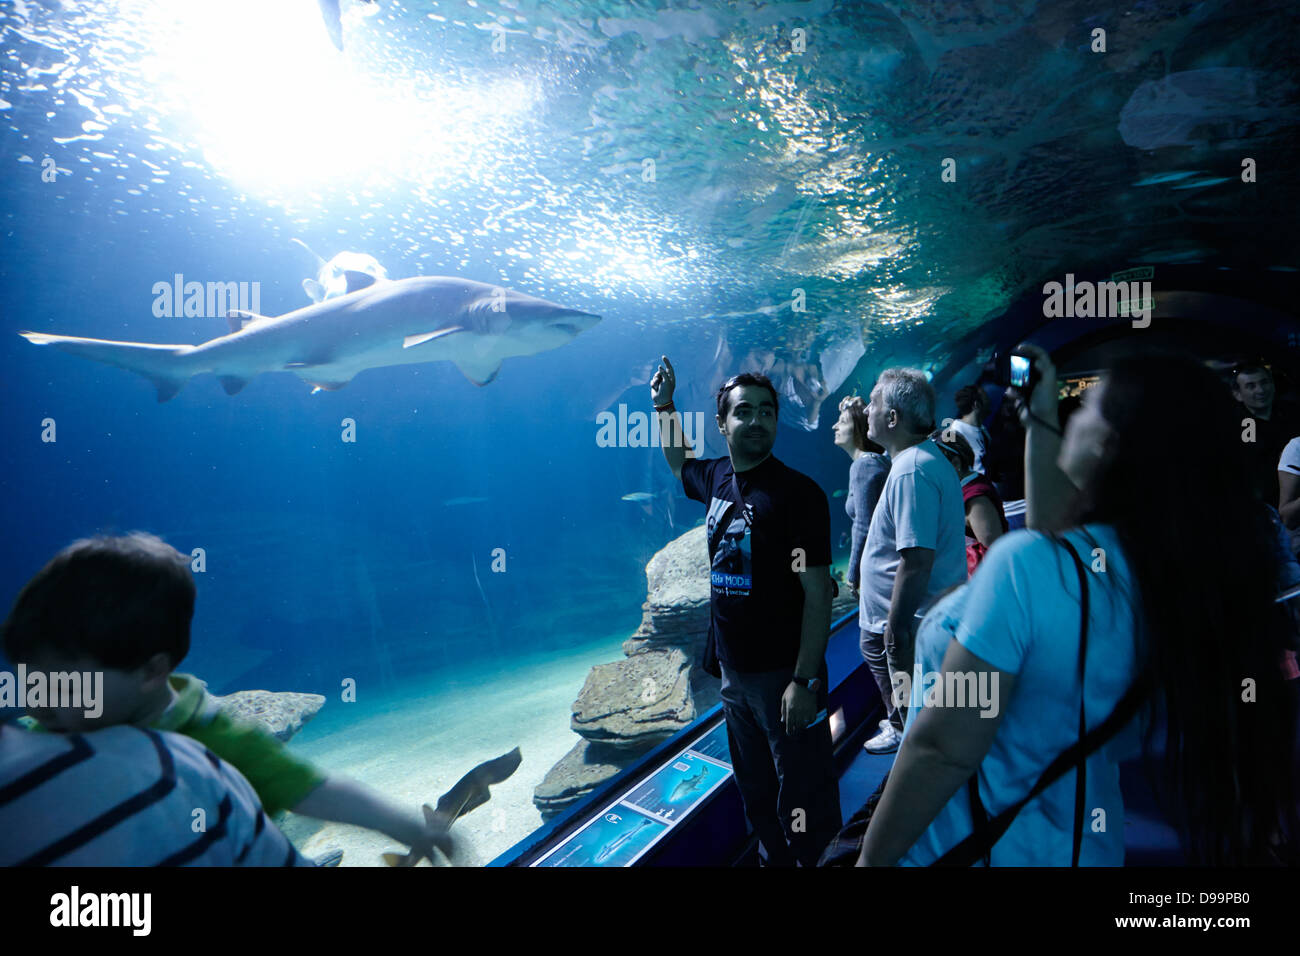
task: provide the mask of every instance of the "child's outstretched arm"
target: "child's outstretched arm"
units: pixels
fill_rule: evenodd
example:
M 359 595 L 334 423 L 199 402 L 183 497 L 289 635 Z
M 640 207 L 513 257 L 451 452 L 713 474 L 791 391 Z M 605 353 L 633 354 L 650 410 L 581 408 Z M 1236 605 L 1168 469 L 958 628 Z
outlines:
M 430 856 L 431 847 L 435 845 L 449 855 L 452 851 L 451 838 L 446 829 L 429 826 L 413 812 L 405 812 L 389 802 L 372 789 L 345 777 L 331 775 L 292 808 L 294 812 L 316 818 L 355 825 L 385 833 L 396 841 Z

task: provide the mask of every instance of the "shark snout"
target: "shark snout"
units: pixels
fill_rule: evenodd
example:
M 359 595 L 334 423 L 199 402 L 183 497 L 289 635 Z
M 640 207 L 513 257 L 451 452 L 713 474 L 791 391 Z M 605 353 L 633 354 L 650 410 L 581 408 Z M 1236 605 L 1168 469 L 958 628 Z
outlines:
M 601 316 L 576 310 L 564 310 L 550 319 L 548 324 L 552 327 L 569 335 L 574 336 L 590 329 L 600 320 Z

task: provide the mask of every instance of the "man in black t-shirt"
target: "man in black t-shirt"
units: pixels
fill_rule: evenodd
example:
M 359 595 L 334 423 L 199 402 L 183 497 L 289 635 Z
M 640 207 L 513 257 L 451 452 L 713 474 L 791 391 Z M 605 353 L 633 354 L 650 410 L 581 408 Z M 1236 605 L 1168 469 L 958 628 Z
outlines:
M 825 653 L 829 632 L 832 593 L 829 507 L 825 494 L 812 479 L 787 467 L 771 454 L 776 432 L 777 394 L 766 377 L 744 373 L 725 382 L 717 393 L 717 424 L 728 445 L 729 457 L 697 460 L 682 439 L 682 424 L 671 401 L 676 383 L 671 363 L 665 356 L 650 384 L 666 460 L 690 497 L 708 505 L 706 525 L 711 569 L 711 649 L 715 649 L 719 674 L 733 767 L 749 821 L 760 839 L 760 856 L 767 865 L 814 865 L 842 822 L 828 720 Z
M 1274 381 L 1270 370 L 1260 362 L 1242 362 L 1232 370 L 1231 386 L 1233 394 L 1241 406 L 1242 435 L 1253 483 L 1260 497 L 1275 509 L 1279 506 L 1278 460 L 1288 441 L 1300 434 L 1300 422 L 1293 407 L 1275 401 Z M 1253 423 L 1253 441 L 1246 441 L 1251 436 Z

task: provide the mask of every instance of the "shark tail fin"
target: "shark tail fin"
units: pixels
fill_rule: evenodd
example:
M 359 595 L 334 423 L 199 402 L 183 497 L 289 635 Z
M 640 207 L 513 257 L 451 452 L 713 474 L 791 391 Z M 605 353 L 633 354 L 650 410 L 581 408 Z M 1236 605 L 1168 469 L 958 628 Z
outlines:
M 135 372 L 156 385 L 158 402 L 165 402 L 174 397 L 195 372 L 184 359 L 194 348 L 189 345 L 124 342 L 32 332 L 19 332 L 22 336 L 35 345 L 51 345 L 60 350 L 89 359 Z

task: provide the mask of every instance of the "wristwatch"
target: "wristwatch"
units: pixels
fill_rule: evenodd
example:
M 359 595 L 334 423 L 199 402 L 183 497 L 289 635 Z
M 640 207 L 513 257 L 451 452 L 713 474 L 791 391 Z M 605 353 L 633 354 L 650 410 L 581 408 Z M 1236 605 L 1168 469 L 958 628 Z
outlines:
M 821 679 L 817 677 L 809 678 L 802 678 L 794 674 L 791 681 L 815 693 L 818 692 L 821 686 Z

